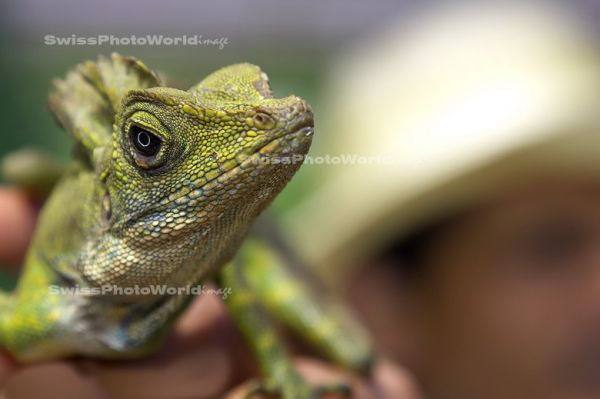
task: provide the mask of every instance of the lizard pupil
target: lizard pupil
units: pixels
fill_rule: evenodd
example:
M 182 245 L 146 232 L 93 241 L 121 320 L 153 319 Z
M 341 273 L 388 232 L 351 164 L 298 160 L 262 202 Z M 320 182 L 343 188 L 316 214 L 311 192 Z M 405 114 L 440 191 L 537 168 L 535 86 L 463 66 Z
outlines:
M 131 129 L 130 136 L 135 149 L 139 154 L 147 157 L 151 157 L 156 155 L 160 150 L 162 144 L 162 140 L 157 136 L 138 126 L 133 125 Z
M 149 135 L 146 132 L 142 131 L 138 133 L 138 141 L 141 146 L 144 147 L 144 148 L 149 146 L 151 141 L 151 139 Z

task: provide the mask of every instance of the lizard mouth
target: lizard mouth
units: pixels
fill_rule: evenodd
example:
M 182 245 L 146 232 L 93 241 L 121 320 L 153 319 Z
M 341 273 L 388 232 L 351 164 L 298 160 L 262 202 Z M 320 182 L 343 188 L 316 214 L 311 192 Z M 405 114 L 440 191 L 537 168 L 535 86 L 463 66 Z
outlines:
M 211 183 L 218 179 L 229 175 L 233 176 L 242 170 L 258 163 L 265 163 L 265 158 L 272 157 L 300 156 L 303 160 L 304 156 L 310 145 L 314 131 L 312 120 L 302 120 L 295 124 L 293 130 L 259 145 L 246 152 L 238 155 L 237 161 L 231 169 L 225 170 L 221 169 L 223 172 L 199 187 L 192 187 L 193 189 L 202 188 L 207 190 L 211 188 Z
M 230 169 L 221 169 L 222 173 L 199 186 L 192 184 L 191 190 L 200 188 L 209 189 L 212 183 L 218 179 L 228 175 L 234 175 L 243 169 L 251 165 L 261 157 L 267 157 L 273 155 L 304 155 L 303 148 L 304 143 L 307 151 L 314 134 L 314 130 L 311 119 L 306 119 L 298 122 L 294 125 L 294 129 L 280 136 L 260 144 L 246 152 L 239 153 L 236 158 L 236 162 Z
M 294 154 L 298 155 L 302 152 L 303 144 L 307 144 L 306 152 L 314 134 L 314 123 L 312 113 L 307 113 L 291 122 L 285 129 L 285 133 L 265 142 L 257 143 L 257 145 L 238 154 L 236 158 L 236 162 L 228 169 L 223 169 L 223 165 L 219 168 L 223 172 L 197 187 L 193 181 L 190 189 L 195 189 L 205 187 L 214 181 L 226 175 L 235 174 L 239 169 L 249 165 L 256 157 L 273 155 L 278 154 Z M 299 150 L 298 154 L 295 150 Z

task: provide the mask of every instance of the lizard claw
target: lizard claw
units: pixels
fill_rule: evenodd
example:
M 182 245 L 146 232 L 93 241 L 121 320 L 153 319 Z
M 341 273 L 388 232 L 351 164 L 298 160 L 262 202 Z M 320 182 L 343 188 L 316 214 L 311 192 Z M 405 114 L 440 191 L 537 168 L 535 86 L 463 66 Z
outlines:
M 314 389 L 316 396 L 314 397 L 321 399 L 350 399 L 353 397 L 351 388 L 349 385 L 342 383 L 338 383 L 336 384 L 319 386 Z
M 260 384 L 258 384 L 252 388 L 248 391 L 244 397 L 244 399 L 281 399 L 281 395 L 277 392 L 266 388 Z
M 351 399 L 353 395 L 350 387 L 343 383 L 328 385 L 323 385 L 315 387 L 310 387 L 304 383 L 302 386 L 296 386 L 290 389 L 290 387 L 283 387 L 280 389 L 268 389 L 259 383 L 250 389 L 244 397 L 246 399 Z

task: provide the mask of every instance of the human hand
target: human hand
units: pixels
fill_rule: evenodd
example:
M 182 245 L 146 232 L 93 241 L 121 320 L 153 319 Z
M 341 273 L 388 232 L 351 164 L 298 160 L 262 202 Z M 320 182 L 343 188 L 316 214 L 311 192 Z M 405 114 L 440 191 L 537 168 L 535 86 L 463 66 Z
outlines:
M 6 399 L 38 396 L 68 398 L 72 397 L 107 398 L 135 397 L 148 398 L 206 398 L 225 397 L 229 399 L 241 399 L 250 379 L 256 378 L 258 373 L 251 355 L 227 315 L 222 302 L 216 296 L 205 296 L 194 301 L 175 326 L 174 330 L 159 353 L 141 360 L 112 362 L 83 359 L 63 360 L 30 366 L 19 365 L 6 354 L 0 353 L 0 386 L 5 386 L 3 393 Z M 373 381 L 368 382 L 314 359 L 300 358 L 296 363 L 300 372 L 310 381 L 316 383 L 351 381 L 355 392 L 355 399 L 386 398 L 416 399 L 410 379 L 405 372 L 389 363 L 384 362 L 376 366 Z M 38 206 L 22 193 L 14 189 L 0 188 L 0 263 L 16 268 L 22 263 L 35 223 Z

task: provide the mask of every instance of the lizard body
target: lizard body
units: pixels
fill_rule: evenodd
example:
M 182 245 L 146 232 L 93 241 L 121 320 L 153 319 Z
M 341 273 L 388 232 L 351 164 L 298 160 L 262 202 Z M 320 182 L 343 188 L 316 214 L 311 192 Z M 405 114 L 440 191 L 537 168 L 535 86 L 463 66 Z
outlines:
M 154 294 L 151 287 L 189 288 L 213 279 L 233 289 L 228 305 L 252 347 L 259 331 L 271 334 L 271 327 L 262 322 L 260 302 L 273 302 L 272 313 L 298 312 L 287 323 L 305 330 L 336 361 L 350 367 L 362 367 L 371 352 L 359 328 L 340 341 L 337 335 L 344 330 L 343 323 L 330 322 L 326 308 L 310 301 L 298 306 L 309 293 L 284 267 L 286 262 L 261 241 L 251 241 L 240 262 L 232 261 L 255 219 L 292 178 L 310 146 L 313 133 L 313 115 L 307 103 L 296 96 L 274 99 L 266 76 L 256 65 L 237 64 L 218 70 L 187 91 L 162 86 L 156 74 L 138 60 L 114 54 L 81 64 L 56 83 L 50 97 L 50 108 L 61 125 L 76 139 L 75 159 L 54 188 L 43 209 L 16 292 L 0 298 L 0 345 L 23 363 L 76 355 L 100 358 L 129 358 L 144 355 L 157 348 L 172 324 L 192 298 L 189 294 Z M 293 372 L 284 351 L 275 343 L 271 349 L 254 346 L 265 374 L 267 391 L 280 391 L 285 399 L 314 397 L 316 391 L 305 387 Z M 268 293 L 282 287 L 296 288 L 297 297 L 275 298 Z M 262 283 L 255 269 L 279 278 L 255 292 Z M 79 289 L 66 296 L 60 289 Z M 278 378 L 274 365 L 285 370 Z

